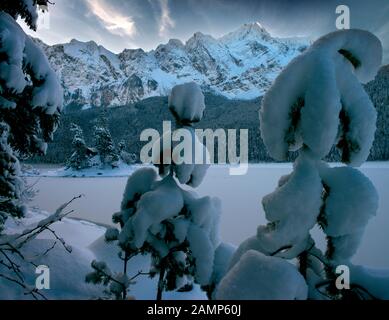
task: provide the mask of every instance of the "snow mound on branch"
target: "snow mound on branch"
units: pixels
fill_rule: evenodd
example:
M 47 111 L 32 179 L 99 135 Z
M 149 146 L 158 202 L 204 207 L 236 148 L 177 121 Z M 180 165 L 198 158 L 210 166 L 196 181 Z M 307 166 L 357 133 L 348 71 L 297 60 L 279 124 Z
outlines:
M 375 216 L 378 206 L 378 194 L 374 186 L 369 179 L 358 170 L 348 167 L 340 167 L 336 168 L 324 168 L 319 171 L 324 184 L 328 187 L 328 197 L 326 198 L 324 211 L 325 215 L 325 222 L 324 230 L 327 235 L 337 237 L 357 233 L 363 231 L 370 218 Z
M 231 260 L 236 250 L 236 247 L 228 243 L 221 242 L 215 251 L 213 264 L 212 281 L 216 284 L 218 284 L 228 271 Z
M 178 179 L 181 184 L 187 184 L 195 188 L 199 186 L 202 182 L 210 165 L 210 156 L 207 148 L 198 138 L 193 128 L 189 127 L 184 127 L 183 130 L 190 134 L 190 138 L 181 142 L 183 148 L 174 148 L 172 156 L 173 163 L 178 164 L 174 166 L 174 171 Z M 180 154 L 181 150 L 184 150 L 184 163 L 180 163 Z
M 301 149 L 303 142 L 321 158 L 328 153 L 337 135 L 339 121 L 338 117 L 341 107 L 336 86 L 335 71 L 331 68 L 332 60 L 326 57 L 319 59 L 309 50 L 293 60 L 279 75 L 263 99 L 260 111 L 261 135 L 267 149 L 272 157 L 278 160 L 285 160 L 288 151 Z
M 333 248 L 333 251 L 331 255 L 331 260 L 340 262 L 343 261 L 348 261 L 354 256 L 358 249 L 360 245 L 362 238 L 364 234 L 364 230 L 350 234 L 345 235 L 336 237 L 331 237 L 331 244 Z
M 322 37 L 315 42 L 312 47 L 313 48 L 326 51 L 331 54 L 344 50 L 353 56 L 357 60 L 359 61 L 359 65 L 355 69 L 355 74 L 362 83 L 366 83 L 373 80 L 381 65 L 382 59 L 382 45 L 379 39 L 374 35 L 368 31 L 357 29 L 353 29 L 349 30 L 343 30 L 330 33 Z
M 1 71 L 0 75 L 4 89 L 12 90 L 16 93 L 21 93 L 26 85 L 27 83 L 24 77 L 23 66 L 23 52 L 25 44 L 25 36 L 20 31 L 14 20 L 7 14 L 3 12 L 0 12 L 0 52 L 5 55 L 6 59 L 1 59 L 6 61 L 1 62 Z M 19 31 L 19 34 L 16 32 Z
M 197 84 L 193 82 L 189 82 L 181 85 L 177 85 L 173 87 L 170 95 L 169 96 L 168 103 L 169 107 L 173 113 L 176 117 L 178 121 L 184 122 L 197 122 L 202 119 L 205 108 L 204 96 L 200 88 Z
M 373 142 L 376 129 L 377 112 L 369 96 L 357 79 L 353 74 L 353 66 L 345 59 L 337 56 L 337 79 L 338 87 L 342 95 L 342 115 L 344 123 L 342 124 L 339 141 L 337 146 L 342 153 L 343 162 L 349 163 L 353 166 L 360 166 L 368 157 Z
M 322 183 L 314 161 L 302 154 L 296 162 L 294 171 L 287 181 L 279 187 L 272 193 L 264 197 L 262 202 L 266 217 L 271 222 L 266 226 L 261 226 L 258 228 L 257 237 L 266 252 L 275 252 L 284 246 L 301 247 L 301 251 L 305 249 L 303 243 L 305 243 L 309 236 L 309 232 L 316 223 L 317 218 L 320 212 L 321 204 Z M 294 252 L 295 255 L 301 252 Z
M 210 155 L 206 146 L 200 141 L 193 128 L 188 125 L 174 131 L 173 135 L 168 131 L 153 144 L 153 154 L 152 163 L 160 167 L 160 174 L 165 175 L 172 171 L 173 171 L 178 180 L 182 184 L 186 184 L 194 188 L 198 187 L 202 182 L 210 165 Z
M 134 239 L 134 243 L 137 248 L 142 247 L 147 237 L 147 231 L 153 224 L 157 224 L 166 219 L 171 218 L 179 214 L 183 206 L 183 197 L 176 183 L 172 177 L 168 177 L 159 183 L 152 191 L 148 192 L 142 196 L 137 205 L 137 211 L 134 216 L 133 219 L 127 222 L 132 224 L 132 228 Z M 126 230 L 125 227 L 119 237 L 120 242 L 127 242 L 129 235 L 124 232 Z
M 201 285 L 205 285 L 209 283 L 212 273 L 212 268 L 214 256 L 214 251 L 215 249 L 212 242 L 208 240 L 208 238 L 205 230 L 196 225 L 192 224 L 189 226 L 187 238 L 189 242 L 189 247 L 196 262 L 195 278 L 199 283 Z
M 216 298 L 220 300 L 303 300 L 307 298 L 308 289 L 304 279 L 298 271 L 296 267 L 281 258 L 267 256 L 259 252 L 250 250 L 244 254 L 237 264 L 232 268 L 222 280 L 217 289 Z
M 26 81 L 25 70 L 28 70 L 28 74 L 34 86 L 31 98 L 31 108 L 42 108 L 46 114 L 54 114 L 62 109 L 63 95 L 62 88 L 56 74 L 51 68 L 49 63 L 43 51 L 24 32 L 21 28 L 10 15 L 4 12 L 0 12 L 0 54 L 2 55 L 0 67 L 0 79 L 6 91 L 17 94 L 21 93 L 30 85 L 30 81 Z M 9 102 L 0 104 L 2 106 L 9 107 Z M 0 102 L 6 100 L 3 97 Z
M 187 230 L 187 238 L 191 252 L 196 262 L 196 272 L 195 277 L 198 282 L 203 285 L 209 284 L 212 275 L 215 251 L 220 243 L 220 236 L 218 230 L 221 212 L 221 207 L 220 200 L 216 198 L 206 197 L 198 198 L 195 194 L 187 193 L 184 196 L 185 205 L 190 214 L 190 220 L 191 222 Z
M 128 180 L 124 191 L 121 205 L 121 209 L 124 210 L 129 207 L 129 202 L 133 202 L 136 196 L 139 196 L 151 190 L 153 185 L 157 179 L 157 175 L 156 171 L 152 168 L 140 168 L 131 175 Z
M 236 250 L 231 258 L 228 269 L 229 270 L 237 264 L 240 260 L 243 255 L 250 250 L 260 252 L 269 255 L 270 253 L 263 247 L 261 243 L 256 236 L 251 236 L 240 244 L 238 248 Z
M 377 72 L 382 60 L 382 47 L 380 41 L 371 33 L 359 30 L 342 30 L 327 35 L 319 39 L 305 52 L 293 60 L 280 74 L 264 97 L 260 111 L 261 135 L 270 155 L 277 160 L 285 160 L 288 151 L 297 150 L 304 145 L 310 149 L 316 157 L 321 158 L 328 154 L 338 135 L 339 117 L 342 107 L 350 120 L 344 138 L 350 154 L 345 154 L 344 161 L 359 166 L 366 158 L 371 145 L 375 129 L 375 114 L 370 101 L 357 80 L 364 81 L 371 79 Z
M 189 193 L 184 193 L 184 201 L 186 206 L 188 210 L 191 214 L 190 218 L 191 222 L 197 225 L 202 228 L 208 233 L 210 234 L 212 241 L 216 243 L 220 242 L 219 233 L 212 233 L 217 230 L 216 226 L 218 225 L 220 219 L 221 211 L 221 203 L 219 199 L 207 196 L 200 198 L 195 194 Z

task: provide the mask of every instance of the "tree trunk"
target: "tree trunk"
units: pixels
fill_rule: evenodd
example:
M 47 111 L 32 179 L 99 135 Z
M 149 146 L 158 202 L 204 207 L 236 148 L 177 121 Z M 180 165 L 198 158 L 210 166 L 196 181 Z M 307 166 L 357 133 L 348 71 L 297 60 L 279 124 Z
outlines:
M 158 286 L 157 291 L 157 296 L 156 300 L 159 301 L 163 300 L 162 299 L 162 296 L 164 284 L 165 270 L 165 266 L 166 265 L 162 264 L 159 276 Z
M 298 258 L 299 262 L 299 270 L 303 277 L 304 277 L 305 280 L 307 275 L 308 259 L 308 253 L 305 251 L 303 251 L 299 256 Z
M 124 264 L 123 272 L 126 276 L 127 272 L 128 256 L 127 252 L 125 253 Z M 127 296 L 126 288 L 123 288 L 123 291 L 122 296 L 123 300 L 126 300 Z

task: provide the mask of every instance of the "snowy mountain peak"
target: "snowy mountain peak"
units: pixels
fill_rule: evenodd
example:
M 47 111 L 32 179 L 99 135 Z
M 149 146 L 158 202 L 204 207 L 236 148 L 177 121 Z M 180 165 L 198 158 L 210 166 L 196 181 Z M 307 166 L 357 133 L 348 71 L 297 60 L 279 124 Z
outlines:
M 103 47 L 98 45 L 96 42 L 92 41 L 84 42 L 74 39 L 73 39 L 67 44 L 63 44 L 64 52 L 71 57 L 83 60 L 89 60 L 89 61 L 97 59 L 102 54 L 114 55 L 114 54 Z
M 220 38 L 222 42 L 226 43 L 234 41 L 251 40 L 255 40 L 266 39 L 270 40 L 271 36 L 269 32 L 258 22 L 253 22 L 255 23 L 248 23 L 243 25 L 236 30 Z
M 194 47 L 200 45 L 206 44 L 207 43 L 214 43 L 218 41 L 210 35 L 203 34 L 202 32 L 195 32 L 193 36 L 186 41 L 186 46 L 189 47 Z
M 174 47 L 183 48 L 184 46 L 184 45 L 181 40 L 177 39 L 171 39 L 169 40 L 167 45 Z
M 80 107 L 125 105 L 152 96 L 168 95 L 172 87 L 177 84 L 194 81 L 205 90 L 231 98 L 242 99 L 251 99 L 262 95 L 285 65 L 308 46 L 306 40 L 273 38 L 259 22 L 244 24 L 236 30 L 218 39 L 200 32 L 196 33 L 184 43 L 177 39 L 171 39 L 165 44 L 161 44 L 154 50 L 147 52 L 141 49 L 126 49 L 119 54 L 115 54 L 92 41 L 84 42 L 73 39 L 70 43 L 48 46 L 36 39 L 36 41 L 46 53 L 52 66 L 58 74 L 64 87 L 65 95 L 65 104 Z
M 172 50 L 184 50 L 185 46 L 179 39 L 171 39 L 165 44 L 160 44 L 155 50 L 155 52 L 162 52 Z
M 86 48 L 90 50 L 91 51 L 98 50 L 99 47 L 95 41 L 91 40 L 92 41 L 83 42 L 76 39 L 72 39 L 68 45 L 69 46 L 80 49 L 84 49 Z
M 247 34 L 263 34 L 270 35 L 264 27 L 258 22 L 253 22 L 255 23 L 247 23 L 240 27 L 236 32 L 246 33 Z

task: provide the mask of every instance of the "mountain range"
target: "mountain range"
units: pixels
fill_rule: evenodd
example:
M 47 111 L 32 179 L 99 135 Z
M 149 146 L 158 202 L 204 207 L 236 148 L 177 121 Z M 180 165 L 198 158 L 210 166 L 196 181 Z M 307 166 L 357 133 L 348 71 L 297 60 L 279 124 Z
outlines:
M 206 108 L 203 120 L 194 127 L 214 130 L 219 128 L 230 129 L 249 129 L 249 161 L 254 163 L 273 161 L 268 154 L 261 138 L 258 111 L 261 105 L 261 97 L 249 100 L 228 99 L 220 95 L 215 95 L 211 93 L 205 93 Z M 166 96 L 156 96 L 147 98 L 132 104 L 107 109 L 108 125 L 116 146 L 121 140 L 125 140 L 125 147 L 126 151 L 139 155 L 141 148 L 146 144 L 139 139 L 141 132 L 145 129 L 153 128 L 162 133 L 162 121 L 167 120 L 174 121 L 168 106 L 168 100 Z M 91 146 L 95 145 L 93 127 L 97 124 L 101 108 L 91 108 L 87 110 L 73 110 L 62 115 L 59 127 L 54 136 L 54 141 L 50 143 L 47 153 L 44 157 L 37 157 L 31 160 L 38 163 L 64 163 L 72 153 L 72 143 L 73 135 L 70 130 L 72 123 L 76 123 L 83 129 L 86 143 Z M 378 114 L 375 140 L 369 157 L 370 161 L 378 160 L 385 161 L 389 160 L 389 64 L 382 67 L 374 80 L 365 85 L 366 90 L 375 106 Z M 335 148 L 326 159 L 330 161 L 339 161 L 340 157 Z M 294 160 L 294 155 L 290 155 L 289 161 Z
M 161 44 L 154 50 L 147 52 L 141 49 L 126 49 L 117 55 L 92 41 L 86 42 L 72 40 L 68 43 L 49 46 L 38 39 L 34 39 L 44 50 L 53 68 L 58 74 L 63 86 L 65 95 L 65 106 L 86 109 L 90 107 L 127 105 L 152 96 L 166 96 L 174 85 L 186 82 L 193 81 L 201 85 L 204 91 L 231 99 L 252 99 L 263 95 L 274 79 L 288 62 L 307 48 L 310 40 L 301 38 L 276 38 L 271 36 L 260 23 L 243 24 L 240 28 L 217 39 L 198 32 L 184 43 L 176 39 L 169 40 L 167 44 Z

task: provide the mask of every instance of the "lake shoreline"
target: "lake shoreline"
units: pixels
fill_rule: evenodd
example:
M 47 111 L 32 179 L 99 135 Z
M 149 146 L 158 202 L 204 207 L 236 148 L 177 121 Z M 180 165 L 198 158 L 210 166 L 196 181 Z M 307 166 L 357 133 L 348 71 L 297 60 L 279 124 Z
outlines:
M 82 170 L 68 170 L 67 172 L 66 167 L 50 165 L 47 167 L 42 163 L 36 166 L 32 165 L 32 170 L 23 172 L 21 176 L 26 177 L 63 178 L 110 178 L 114 177 L 121 178 L 130 176 L 137 169 L 144 167 L 152 167 L 148 164 L 143 165 L 141 164 L 128 165 L 124 168 L 100 169 L 102 168 L 90 168 Z M 255 167 L 273 169 L 288 168 L 288 169 L 293 167 L 293 163 L 289 162 L 262 162 L 260 163 L 249 163 L 248 167 L 248 171 L 252 168 L 257 168 Z M 389 161 L 369 161 L 356 168 L 364 169 L 367 168 L 378 168 L 389 169 Z M 211 167 L 222 168 L 230 168 L 234 166 L 227 164 L 212 164 Z M 329 163 L 330 167 L 334 167 L 345 166 L 345 164 L 338 162 Z

